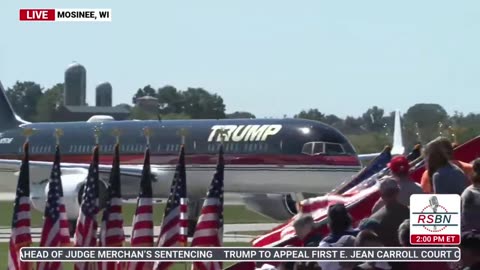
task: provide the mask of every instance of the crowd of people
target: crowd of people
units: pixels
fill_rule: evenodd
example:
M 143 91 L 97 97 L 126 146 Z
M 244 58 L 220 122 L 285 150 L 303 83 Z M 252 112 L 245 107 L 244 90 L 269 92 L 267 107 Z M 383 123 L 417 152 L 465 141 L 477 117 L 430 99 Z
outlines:
M 264 265 L 259 269 L 296 270 L 304 269 L 327 270 L 363 270 L 367 269 L 398 270 L 446 270 L 451 269 L 480 270 L 480 158 L 475 160 L 470 164 L 455 160 L 453 156 L 453 145 L 448 139 L 440 138 L 428 144 L 424 152 L 426 170 L 422 176 L 420 185 L 409 177 L 410 167 L 407 158 L 403 156 L 395 156 L 388 165 L 392 174 L 380 180 L 380 198 L 373 207 L 370 217 L 363 219 L 355 229 L 353 225 L 353 221 L 344 204 L 332 204 L 328 210 L 328 217 L 329 235 L 322 236 L 315 233 L 314 226 L 314 219 L 310 216 L 300 216 L 293 224 L 298 238 L 302 240 L 304 246 L 335 247 L 383 247 L 410 246 L 410 229 L 409 212 L 410 195 L 427 193 L 434 194 L 457 194 L 461 196 L 462 202 L 462 237 L 460 247 L 462 251 L 462 257 L 460 263 L 436 262 L 332 262 L 325 261 L 305 263 L 301 262 L 282 263 L 278 266 Z

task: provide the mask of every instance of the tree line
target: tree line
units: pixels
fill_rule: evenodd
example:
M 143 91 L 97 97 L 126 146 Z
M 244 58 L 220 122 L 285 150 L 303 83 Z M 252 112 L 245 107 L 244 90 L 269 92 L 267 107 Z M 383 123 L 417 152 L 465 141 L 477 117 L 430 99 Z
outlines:
M 255 118 L 255 115 L 249 112 L 239 112 L 227 113 L 223 98 L 219 95 L 202 88 L 189 88 L 181 90 L 169 85 L 155 89 L 150 84 L 137 90 L 133 96 L 131 104 L 118 104 L 130 109 L 130 119 L 213 119 L 236 118 Z M 477 136 L 480 132 L 480 114 L 456 112 L 450 116 L 440 104 L 417 103 L 411 106 L 402 116 L 402 128 L 405 145 L 411 147 L 417 143 L 425 143 L 438 136 L 447 136 L 460 143 Z M 359 152 L 375 152 L 391 142 L 394 122 L 394 112 L 388 112 L 377 106 L 372 106 L 359 116 L 349 116 L 342 118 L 334 114 L 328 114 L 316 108 L 301 111 L 292 117 L 321 121 L 338 129 L 350 139 Z M 6 89 L 6 93 L 15 111 L 24 119 L 33 122 L 50 122 L 57 108 L 63 104 L 63 84 L 59 83 L 47 89 L 32 81 L 17 81 L 14 85 Z M 145 110 L 135 105 L 138 98 L 145 96 L 151 96 L 158 99 L 159 107 L 155 112 Z

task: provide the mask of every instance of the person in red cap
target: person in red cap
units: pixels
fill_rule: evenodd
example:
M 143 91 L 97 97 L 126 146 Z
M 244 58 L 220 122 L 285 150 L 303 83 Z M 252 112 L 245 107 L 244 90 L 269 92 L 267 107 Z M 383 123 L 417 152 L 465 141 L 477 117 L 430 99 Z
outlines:
M 398 196 L 398 201 L 404 205 L 409 206 L 410 198 L 411 194 L 420 194 L 424 193 L 420 185 L 414 181 L 409 177 L 409 173 L 410 167 L 409 162 L 405 156 L 401 155 L 392 158 L 391 162 L 387 165 L 391 172 L 391 175 L 386 177 L 387 178 L 393 178 L 397 183 L 400 189 Z M 372 213 L 376 212 L 379 209 L 384 206 L 384 201 L 380 198 L 372 208 Z M 384 179 L 379 180 L 381 181 L 385 181 L 385 177 Z

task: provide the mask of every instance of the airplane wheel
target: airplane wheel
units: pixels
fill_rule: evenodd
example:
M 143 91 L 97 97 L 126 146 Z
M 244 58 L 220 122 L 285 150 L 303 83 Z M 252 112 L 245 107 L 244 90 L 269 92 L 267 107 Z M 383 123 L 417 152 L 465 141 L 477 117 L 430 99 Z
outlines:
M 75 220 L 71 220 L 67 221 L 69 222 L 69 231 L 70 237 L 74 237 L 75 232 L 76 228 L 76 225 L 77 221 Z
M 196 225 L 197 224 L 197 220 L 188 220 L 188 237 L 193 237 Z

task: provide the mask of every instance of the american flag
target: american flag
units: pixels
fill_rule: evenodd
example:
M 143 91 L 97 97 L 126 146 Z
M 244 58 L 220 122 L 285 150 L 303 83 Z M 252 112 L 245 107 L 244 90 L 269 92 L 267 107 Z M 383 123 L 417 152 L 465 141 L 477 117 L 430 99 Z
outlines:
M 384 169 L 390 161 L 392 157 L 391 152 L 391 147 L 385 147 L 385 149 L 376 157 L 364 168 L 350 180 L 341 185 L 331 193 L 337 194 L 341 194 L 356 186 L 358 184 L 364 180 L 370 177 Z
M 302 214 L 308 214 L 312 215 L 317 223 L 321 221 L 325 221 L 325 217 L 327 213 L 328 206 L 337 202 L 348 204 L 349 206 L 359 202 L 370 196 L 375 196 L 376 187 L 372 185 L 380 178 L 390 172 L 390 171 L 386 166 L 391 159 L 391 155 L 388 148 L 383 153 L 374 160 L 354 178 L 363 184 L 356 184 L 357 189 L 352 189 L 349 195 L 355 195 L 355 197 L 349 196 L 345 197 L 337 194 L 329 194 L 304 200 L 301 203 Z M 282 244 L 287 242 L 295 236 L 293 225 L 295 218 L 294 216 L 287 222 L 273 229 L 268 233 L 260 236 L 253 240 L 253 245 L 257 247 L 274 246 L 281 246 Z M 415 147 L 410 155 L 413 159 L 417 155 L 419 150 Z M 351 201 L 351 198 L 359 198 L 358 202 Z M 412 164 L 414 164 L 419 161 L 413 161 Z M 377 173 L 372 174 L 372 171 Z M 370 177 L 364 177 L 370 175 Z M 366 185 L 363 187 L 360 185 Z
M 65 206 L 63 202 L 63 189 L 61 180 L 60 157 L 60 148 L 57 144 L 56 149 L 55 157 L 49 182 L 48 194 L 44 216 L 44 220 L 40 243 L 40 247 L 58 247 L 70 245 L 69 225 L 66 214 Z M 54 270 L 63 269 L 61 263 L 62 262 L 38 262 L 37 266 L 37 270 Z
M 132 233 L 130 240 L 131 247 L 153 247 L 154 240 L 153 231 L 153 210 L 152 187 L 150 163 L 150 151 L 147 146 L 145 153 L 141 182 L 140 183 L 140 192 L 137 201 L 137 206 L 132 225 L 133 226 Z M 153 267 L 153 262 L 129 262 L 127 266 L 127 270 L 151 270 Z
M 29 180 L 29 145 L 27 141 L 24 146 L 24 157 L 22 163 L 18 180 L 12 220 L 12 228 L 9 245 L 8 268 L 10 270 L 23 270 L 32 269 L 33 265 L 29 262 L 21 262 L 19 252 L 20 248 L 30 246 L 32 242 L 30 231 L 31 221 L 30 202 L 29 195 L 30 197 Z
M 420 157 L 422 153 L 421 154 L 421 149 L 422 149 L 420 144 L 416 144 L 413 149 L 407 156 L 407 160 L 411 162 L 414 161 Z
M 223 146 L 221 145 L 220 147 L 216 172 L 213 178 L 206 198 L 202 207 L 201 213 L 196 226 L 192 242 L 192 247 L 218 247 L 223 245 L 223 207 L 224 199 L 223 195 L 224 191 L 224 169 Z M 193 270 L 217 270 L 222 269 L 222 262 L 195 262 L 191 265 Z
M 167 202 L 157 245 L 159 247 L 186 246 L 188 234 L 187 235 L 188 226 L 187 205 L 186 182 L 185 155 L 184 145 L 182 146 L 180 152 L 179 158 L 173 180 L 172 182 L 170 194 Z M 160 270 L 168 269 L 174 262 L 156 262 L 153 269 Z
M 120 165 L 119 146 L 117 143 L 115 146 L 114 158 L 110 175 L 107 196 L 107 204 L 103 212 L 100 234 L 100 246 L 107 247 L 119 247 L 123 245 L 125 238 L 123 226 L 122 205 L 120 174 Z M 118 270 L 123 269 L 123 262 L 99 262 L 100 270 Z
M 77 220 L 77 224 L 75 234 L 75 247 L 93 247 L 97 245 L 97 229 L 98 225 L 96 216 L 99 211 L 99 174 L 98 170 L 99 164 L 99 155 L 98 146 L 94 147 L 92 161 L 89 168 L 88 174 L 83 193 L 79 216 Z M 80 270 L 95 269 L 96 263 L 94 262 L 75 262 L 75 270 Z
M 329 204 L 338 201 L 342 202 L 344 199 L 341 194 L 345 193 L 360 183 L 381 173 L 390 161 L 392 157 L 390 152 L 391 148 L 386 146 L 383 151 L 363 169 L 350 180 L 343 183 L 336 189 L 327 195 L 311 198 L 304 200 L 300 203 L 302 214 L 310 214 L 315 218 L 323 218 L 326 213 Z M 295 231 L 293 226 L 296 216 L 285 223 L 276 227 L 266 234 L 259 236 L 253 240 L 253 246 L 276 246 L 287 241 L 295 236 Z

